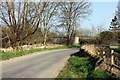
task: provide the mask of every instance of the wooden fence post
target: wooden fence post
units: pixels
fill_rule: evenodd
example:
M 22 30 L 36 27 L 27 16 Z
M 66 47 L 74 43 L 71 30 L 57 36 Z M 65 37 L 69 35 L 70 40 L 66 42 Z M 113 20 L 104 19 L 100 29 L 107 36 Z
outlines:
M 98 52 L 98 57 L 100 54 L 100 52 Z
M 105 51 L 103 51 L 103 57 L 105 60 Z
M 114 50 L 111 50 L 111 65 L 115 64 L 114 63 Z

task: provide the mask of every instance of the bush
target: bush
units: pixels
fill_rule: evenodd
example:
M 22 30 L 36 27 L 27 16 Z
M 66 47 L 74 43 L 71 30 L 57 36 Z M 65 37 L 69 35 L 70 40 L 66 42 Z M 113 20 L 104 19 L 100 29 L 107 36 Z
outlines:
M 81 45 L 84 44 L 96 44 L 96 40 L 92 38 L 90 39 L 79 39 L 79 41 Z

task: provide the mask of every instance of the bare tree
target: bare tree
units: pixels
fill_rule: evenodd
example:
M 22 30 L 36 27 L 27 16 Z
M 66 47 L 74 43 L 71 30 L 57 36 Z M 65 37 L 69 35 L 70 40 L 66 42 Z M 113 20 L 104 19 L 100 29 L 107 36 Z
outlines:
M 52 22 L 54 22 L 54 20 L 57 14 L 58 8 L 59 3 L 51 2 L 47 2 L 47 6 L 45 10 L 42 14 L 42 19 L 43 21 L 41 25 L 42 27 L 43 43 L 45 45 L 47 41 L 47 36 L 51 27 L 52 27 Z
M 99 24 L 97 25 L 92 25 L 92 32 L 93 36 L 98 36 L 101 32 L 105 31 L 104 26 L 104 24 Z
M 9 2 L 5 1 L 7 2 L 3 2 L 1 3 L 2 9 L 1 7 L 1 12 L 2 16 L 1 14 L 0 17 L 2 21 L 5 26 L 5 27 L 2 28 L 2 32 L 4 35 L 3 39 L 7 39 L 6 38 L 8 39 L 8 43 L 10 43 L 10 46 L 15 47 L 13 46 L 18 46 L 16 45 L 20 43 L 19 42 L 25 39 L 29 36 L 35 33 L 38 28 L 39 24 L 41 21 L 41 15 L 43 12 L 46 6 L 46 3 L 40 3 L 42 2 L 37 3 L 33 2 L 34 3 L 30 2 Z
M 79 24 L 81 19 L 83 18 L 87 18 L 85 17 L 91 13 L 90 6 L 90 2 L 89 2 L 85 0 L 80 0 L 80 2 L 71 2 L 61 3 L 61 8 L 60 6 L 61 11 L 60 18 L 61 25 L 64 26 L 65 30 L 66 29 L 67 40 L 68 44 L 67 42 L 68 45 L 71 44 L 72 37 L 75 36 L 76 32 L 76 28 L 78 24 Z
M 82 31 L 82 32 L 81 36 L 90 37 L 92 35 L 92 31 L 90 29 L 84 28 L 80 30 Z

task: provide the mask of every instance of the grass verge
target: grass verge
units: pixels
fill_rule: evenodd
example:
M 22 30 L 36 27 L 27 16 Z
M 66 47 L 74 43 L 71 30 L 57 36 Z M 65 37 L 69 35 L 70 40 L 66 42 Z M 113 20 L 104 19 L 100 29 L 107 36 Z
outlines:
M 120 53 L 120 48 L 115 48 L 117 49 L 111 49 L 114 50 L 116 52 Z
M 8 60 L 12 58 L 21 56 L 29 54 L 36 52 L 40 51 L 38 52 L 45 51 L 53 50 L 57 49 L 61 49 L 74 48 L 80 48 L 80 46 L 71 45 L 67 46 L 69 45 L 63 45 L 65 46 L 60 46 L 52 48 L 46 48 L 40 49 L 42 48 L 37 49 L 33 49 L 21 51 L 11 52 L 7 52 L 1 53 L 2 55 L 2 60 Z
M 95 70 L 95 64 L 97 60 L 98 59 L 96 59 L 92 57 L 86 53 L 84 52 L 85 55 L 82 54 L 84 53 L 78 53 L 80 52 L 73 54 L 69 60 L 68 61 L 67 67 L 66 65 L 64 69 L 63 70 L 63 71 L 60 72 L 58 76 L 58 79 L 71 78 L 77 78 L 86 79 L 91 80 L 89 79 L 93 80 L 93 78 L 104 78 L 109 79 L 114 77 L 110 75 L 112 74 L 107 73 L 109 72 L 99 70 Z

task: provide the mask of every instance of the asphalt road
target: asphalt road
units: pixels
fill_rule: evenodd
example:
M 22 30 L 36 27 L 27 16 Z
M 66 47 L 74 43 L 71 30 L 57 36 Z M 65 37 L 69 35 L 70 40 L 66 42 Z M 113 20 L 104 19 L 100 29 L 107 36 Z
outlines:
M 20 57 L 16 58 L 6 61 L 2 61 L 2 77 L 5 78 L 53 78 L 57 77 L 57 76 L 61 70 L 62 70 L 70 56 L 70 54 L 72 54 L 78 51 L 80 49 L 63 49 L 59 50 L 55 50 L 51 51 L 39 52 L 28 55 L 27 55 Z

